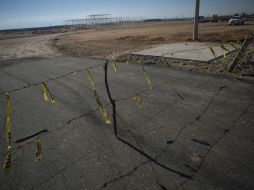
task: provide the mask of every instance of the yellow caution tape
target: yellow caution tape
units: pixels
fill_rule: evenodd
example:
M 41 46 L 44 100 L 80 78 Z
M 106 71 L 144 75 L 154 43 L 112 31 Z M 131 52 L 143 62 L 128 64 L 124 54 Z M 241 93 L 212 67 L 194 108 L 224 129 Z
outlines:
M 90 71 L 89 70 L 88 68 L 87 70 L 88 78 L 90 82 L 93 89 L 95 89 L 95 82 Z
M 210 50 L 215 59 L 218 57 L 216 55 L 215 52 L 212 47 L 209 47 Z
M 42 85 L 42 91 L 44 99 L 46 102 L 49 101 L 48 94 L 49 96 L 52 104 L 53 103 L 54 105 L 55 101 L 54 98 L 50 92 L 45 82 L 43 82 Z
M 184 96 L 181 94 L 179 90 L 177 90 L 169 81 L 167 82 L 166 82 L 173 91 L 183 100 L 184 100 Z M 208 70 L 209 72 L 209 68 L 208 66 Z
M 38 137 L 37 137 L 34 142 L 35 144 L 36 150 L 35 154 L 36 158 L 36 161 L 40 161 L 41 159 L 41 143 Z
M 162 63 L 167 64 L 167 61 L 164 56 L 161 56 L 160 61 L 160 63 L 164 64 Z
M 8 145 L 10 145 L 11 137 L 11 100 L 9 94 L 6 94 L 6 133 L 7 141 Z
M 232 42 L 228 43 L 236 50 L 238 49 Z
M 99 108 L 103 119 L 106 124 L 111 124 L 111 122 L 110 118 L 107 113 L 101 102 L 98 94 L 96 90 L 94 88 L 94 93 L 96 100 L 96 102 Z
M 227 57 L 227 53 L 228 52 L 224 51 L 224 59 L 228 58 Z
M 7 152 L 7 156 L 5 162 L 4 160 L 4 164 L 3 168 L 5 171 L 6 172 L 11 168 L 12 158 L 12 150 L 11 145 L 8 145 Z
M 114 63 L 113 61 L 112 66 L 114 70 L 114 72 L 117 72 L 117 68 L 115 62 Z
M 220 46 L 224 53 L 224 59 L 228 58 L 227 57 L 227 53 L 230 52 L 222 43 Z
M 143 103 L 141 97 L 137 95 L 133 97 L 133 98 L 137 104 L 140 110 L 143 106 Z
M 222 43 L 220 46 L 222 50 L 227 51 L 225 52 L 230 52 Z
M 112 57 L 112 62 L 113 60 L 112 66 L 115 72 L 117 71 L 116 62 L 115 64 L 116 58 L 116 56 L 114 51 L 113 50 Z
M 138 63 L 141 65 L 142 70 L 144 74 L 145 79 L 147 82 L 151 91 L 152 88 L 151 82 L 145 70 L 143 62 L 142 62 L 140 59 Z
M 214 59 L 218 59 L 218 62 L 223 64 L 224 63 L 225 63 L 226 58 L 227 58 L 225 50 L 224 53 L 224 57 L 222 61 L 219 59 L 218 58 L 216 55 L 216 54 L 213 48 L 211 47 L 209 47 L 209 48 L 211 52 L 214 57 Z
M 97 104 L 99 108 L 103 119 L 106 124 L 111 124 L 111 120 L 102 104 L 100 100 L 100 98 L 96 90 L 95 86 L 95 82 L 91 73 L 88 69 L 87 69 L 88 78 L 90 82 L 93 89 L 94 94 L 96 101 Z
M 42 88 L 43 96 L 45 101 L 49 101 L 47 94 L 47 91 L 44 84 L 42 84 Z
M 113 50 L 112 55 L 112 60 L 115 61 L 115 52 Z
M 226 64 L 227 57 L 223 56 L 225 57 L 219 62 L 224 65 Z

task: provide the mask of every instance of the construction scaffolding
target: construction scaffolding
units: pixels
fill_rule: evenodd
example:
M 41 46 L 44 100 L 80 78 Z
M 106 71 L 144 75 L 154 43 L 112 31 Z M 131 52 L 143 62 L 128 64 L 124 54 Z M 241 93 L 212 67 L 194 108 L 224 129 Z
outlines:
M 111 14 L 97 14 L 93 15 L 89 15 L 86 19 L 76 19 L 68 20 L 64 22 L 65 26 L 74 29 L 89 28 L 93 28 L 105 26 L 115 25 L 134 24 L 136 24 L 143 23 L 144 19 L 145 18 L 139 17 L 112 17 Z

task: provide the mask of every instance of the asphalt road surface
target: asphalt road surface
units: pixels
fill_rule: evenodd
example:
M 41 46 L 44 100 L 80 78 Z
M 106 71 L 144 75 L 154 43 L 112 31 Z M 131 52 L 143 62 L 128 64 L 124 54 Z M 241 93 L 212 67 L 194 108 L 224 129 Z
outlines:
M 6 157 L 7 146 L 5 128 L 5 107 L 6 101 L 5 92 L 10 91 L 12 110 L 12 125 L 11 129 L 12 141 L 12 166 L 9 172 L 0 171 L 0 190 L 8 190 L 71 189 L 75 190 L 80 189 L 94 190 L 101 189 L 149 189 L 153 190 L 190 189 L 196 190 L 215 189 L 254 189 L 254 116 L 254 107 L 253 103 L 254 93 L 253 83 L 208 75 L 170 69 L 164 66 L 144 65 L 153 89 L 149 89 L 140 65 L 121 63 L 117 64 L 117 73 L 109 63 L 108 76 L 109 86 L 112 96 L 116 101 L 117 116 L 118 138 L 115 137 L 113 126 L 105 124 L 98 109 L 93 91 L 87 76 L 85 68 L 89 67 L 95 81 L 98 94 L 112 120 L 112 108 L 108 98 L 104 80 L 103 60 L 97 60 L 78 58 L 62 57 L 50 59 L 34 58 L 0 62 L 0 160 L 2 166 Z M 40 162 L 36 161 L 34 137 L 19 143 L 15 142 L 43 130 L 49 131 L 39 134 L 42 148 Z M 55 99 L 56 103 L 52 104 L 43 100 L 41 81 L 46 81 L 47 86 Z M 143 103 L 141 110 L 133 98 L 134 95 L 139 95 Z M 184 100 L 176 92 L 183 96 Z

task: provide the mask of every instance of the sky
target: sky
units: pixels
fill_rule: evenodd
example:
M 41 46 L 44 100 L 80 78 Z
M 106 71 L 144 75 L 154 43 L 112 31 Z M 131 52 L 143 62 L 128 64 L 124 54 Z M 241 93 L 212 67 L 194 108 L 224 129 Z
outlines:
M 9 29 L 18 28 L 35 27 L 55 25 L 61 25 L 65 20 L 81 18 L 86 18 L 87 15 L 92 14 L 108 13 L 113 15 L 111 16 L 123 16 L 153 18 L 170 18 L 193 17 L 194 14 L 195 0 L 88 0 L 13 0 L 0 0 L 0 29 Z M 200 0 L 201 4 L 200 11 L 200 15 L 206 16 L 216 14 L 221 15 L 225 15 L 244 12 L 247 13 L 254 13 L 254 0 Z

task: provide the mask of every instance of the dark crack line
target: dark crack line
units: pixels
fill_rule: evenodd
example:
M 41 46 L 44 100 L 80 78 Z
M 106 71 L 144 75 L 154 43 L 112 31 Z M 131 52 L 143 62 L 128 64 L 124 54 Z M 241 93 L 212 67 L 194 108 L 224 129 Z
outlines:
M 144 152 L 144 149 L 143 151 L 142 147 L 138 142 L 138 141 L 131 131 L 129 131 L 129 132 L 134 139 L 139 149 Z M 117 114 L 117 117 L 122 121 L 125 126 L 125 127 L 129 129 L 129 125 L 123 120 L 119 114 Z M 157 173 L 151 164 L 150 166 L 152 170 L 155 175 L 154 176 L 157 180 L 158 181 L 159 180 L 156 174 Z M 155 155 L 155 159 L 157 159 L 159 154 L 156 156 Z M 171 183 L 175 184 L 174 183 L 173 181 L 169 179 L 171 182 Z M 133 128 L 133 127 L 131 124 L 132 128 Z
M 84 71 L 88 69 L 92 69 L 95 68 L 100 67 L 105 64 L 103 63 L 101 64 L 81 69 L 78 69 L 62 75 L 57 76 L 53 78 L 50 78 L 46 80 L 40 82 L 34 83 L 29 83 L 25 85 L 22 87 L 16 88 L 5 92 L 1 92 L 0 95 L 4 94 L 9 93 L 9 94 L 14 92 L 21 91 L 21 90 L 29 88 L 33 86 L 37 86 L 42 84 L 44 82 L 54 81 L 60 79 L 65 78 L 72 75 L 77 73 L 80 72 Z
M 199 121 L 201 120 L 201 118 L 207 111 L 213 102 L 214 100 L 219 94 L 222 90 L 226 88 L 226 86 L 222 86 L 220 87 L 219 87 L 217 91 L 210 100 L 206 106 L 203 110 L 195 119 Z
M 236 125 L 237 122 L 246 114 L 250 107 L 254 99 L 254 98 L 252 99 L 251 99 L 246 107 L 242 112 L 232 123 L 231 127 L 224 131 L 222 135 L 210 146 L 206 154 L 203 156 L 201 161 L 197 168 L 197 169 L 194 170 L 192 175 L 190 175 L 194 178 L 195 176 L 199 171 L 202 167 L 205 161 L 215 146 L 228 134 L 229 134 Z M 183 185 L 187 183 L 187 180 L 183 180 L 185 181 L 179 185 L 176 189 L 177 190 L 183 186 Z
M 119 177 L 109 181 L 110 182 L 103 183 L 105 184 L 101 187 L 106 187 L 108 184 L 119 180 L 125 177 L 133 174 L 139 167 L 148 163 L 152 161 L 150 160 L 147 161 L 142 163 L 137 166 L 127 173 Z M 155 159 L 151 158 L 149 155 L 145 155 L 148 156 L 158 164 L 161 166 L 162 165 L 162 167 L 175 173 L 180 174 L 180 176 L 186 177 L 189 178 L 189 176 L 188 176 L 170 168 L 167 168 L 167 167 L 163 165 L 156 161 L 157 158 L 166 151 L 166 149 L 161 152 L 161 153 L 157 155 Z M 51 178 L 56 176 L 64 172 L 68 167 L 67 166 L 61 170 L 55 175 L 50 177 Z M 37 186 L 36 187 L 32 187 L 31 190 L 32 190 L 38 187 L 39 186 L 40 186 L 47 181 L 49 181 L 47 180 L 49 179 L 45 180 L 45 182 L 41 183 Z M 121 141 L 128 145 L 129 143 L 125 141 L 122 138 Z M 212 101 L 211 102 L 210 100 L 209 105 L 211 105 Z M 78 160 L 80 160 L 85 156 L 81 156 L 83 157 Z M 61 128 L 57 129 L 57 130 L 61 130 L 59 129 Z M 29 144 L 31 143 L 33 142 L 29 142 Z M 209 108 L 204 109 L 206 110 Z M 135 149 L 137 149 L 136 146 Z M 90 154 L 89 152 L 88 154 Z M 74 162 L 73 164 L 75 164 Z
M 192 176 L 189 175 L 175 169 L 169 167 L 161 163 L 156 160 L 159 157 L 157 156 L 156 158 L 152 158 L 151 156 L 139 149 L 135 146 L 130 143 L 119 137 L 117 137 L 117 139 L 131 148 L 142 155 L 147 158 L 154 163 L 162 168 L 163 168 L 168 171 L 173 173 L 183 178 L 186 178 L 191 180 L 193 179 Z
M 185 174 L 184 174 L 181 172 L 168 167 L 158 162 L 157 160 L 167 149 L 167 147 L 164 149 L 157 155 L 153 158 L 147 154 L 142 150 L 143 149 L 139 147 L 139 148 L 136 147 L 130 143 L 126 141 L 118 136 L 117 138 L 124 143 L 132 148 L 138 152 L 142 155 L 146 157 L 151 161 L 156 164 L 163 168 L 179 175 L 182 177 L 188 178 L 189 176 Z M 122 118 L 118 115 L 116 116 L 123 122 L 126 127 L 128 127 L 128 124 L 125 123 Z M 133 137 L 135 140 L 137 144 L 138 144 L 136 139 L 134 138 L 136 137 Z M 131 131 L 130 134 L 132 134 Z
M 187 164 L 184 164 L 185 167 L 189 168 L 192 172 L 196 172 L 198 170 L 196 169 L 195 169 L 191 166 Z
M 182 127 L 176 136 L 173 141 L 177 141 L 178 139 L 181 135 L 185 129 L 193 124 L 197 121 L 200 121 L 201 117 L 207 112 L 209 108 L 212 104 L 215 98 L 218 96 L 222 89 L 226 88 L 225 87 L 223 88 L 219 87 L 217 91 L 212 97 L 209 101 L 207 105 L 205 107 L 200 114 L 187 124 Z
M 156 118 L 159 114 L 163 114 L 162 113 L 167 111 L 173 107 L 167 107 L 166 108 L 152 114 L 151 115 L 151 116 L 144 121 L 136 125 L 128 124 L 133 126 L 131 127 L 134 129 L 136 129 L 149 122 L 155 119 L 156 119 Z M 130 131 L 128 131 L 124 133 L 118 136 L 120 137 L 128 134 L 132 132 Z M 117 115 L 120 119 L 120 115 L 118 114 Z M 123 120 L 124 119 L 121 119 L 123 123 L 124 123 Z M 171 106 L 174 106 L 176 103 L 173 105 Z M 149 132 L 153 130 L 153 129 L 149 131 Z M 126 124 L 125 124 L 126 126 L 128 125 Z
M 104 145 L 102 145 L 98 147 L 94 150 L 84 154 L 80 156 L 80 157 L 69 164 L 65 166 L 61 169 L 56 172 L 55 174 L 51 175 L 45 179 L 41 182 L 30 188 L 30 190 L 33 190 L 47 183 L 52 180 L 57 176 L 63 173 L 70 167 L 75 165 L 79 163 L 79 161 L 80 161 L 86 157 L 90 155 L 96 151 L 97 151 Z
M 167 188 L 163 185 L 157 181 L 156 182 L 158 186 L 159 186 L 161 190 L 168 190 L 168 188 Z
M 155 160 L 159 157 L 166 152 L 169 147 L 176 142 L 181 135 L 184 130 L 189 126 L 190 126 L 197 121 L 197 118 L 196 118 L 189 123 L 183 126 L 174 139 L 175 140 L 170 141 L 170 142 L 166 148 L 159 154 L 156 156 Z M 219 92 L 225 88 L 227 86 L 222 86 L 224 87 L 219 87 L 217 91 L 210 100 L 206 106 L 203 110 L 199 115 L 198 118 L 200 115 L 200 117 L 206 112 L 213 102 L 216 96 L 218 96 Z M 191 179 L 193 179 L 191 174 L 190 177 L 191 175 Z
M 226 88 L 226 86 L 221 86 L 223 87 L 219 87 L 219 89 L 213 96 L 210 100 L 209 102 L 203 110 L 194 120 L 187 124 L 182 127 L 184 131 L 184 128 L 189 127 L 187 126 L 192 125 L 195 121 L 196 123 L 197 118 L 200 118 L 208 109 L 212 103 L 214 99 L 222 89 Z M 145 124 L 151 120 L 155 118 L 156 118 L 157 115 L 166 111 L 172 107 L 168 107 L 164 109 L 157 112 L 153 114 L 148 118 L 149 119 L 139 124 L 134 126 L 134 128 L 137 128 Z M 168 141 L 168 144 L 172 144 L 177 140 L 179 135 L 181 135 L 182 130 L 181 132 L 180 130 L 179 132 L 175 139 L 173 140 Z M 120 117 L 120 115 L 118 114 L 116 115 L 123 121 Z M 122 134 L 125 135 L 129 133 L 124 133 L 126 134 Z M 130 97 L 132 97 L 131 95 Z
M 202 145 L 209 146 L 210 148 L 211 145 L 203 140 L 195 139 L 193 139 L 191 140 Z
M 77 120 L 78 120 L 91 114 L 94 112 L 98 111 L 100 109 L 96 108 L 98 109 L 91 110 L 81 115 L 75 117 L 66 121 L 65 125 L 56 129 L 52 130 L 54 131 L 49 131 L 48 134 L 50 133 L 54 133 L 55 132 L 67 128 L 65 127 L 70 127 L 69 124 L 74 121 Z M 60 79 L 65 77 L 68 76 L 75 74 L 75 72 L 80 72 L 83 70 L 100 67 L 103 64 L 91 67 L 89 67 L 84 69 L 80 69 L 75 71 L 73 71 L 64 75 L 63 75 L 56 77 L 55 80 Z M 17 91 L 21 90 L 25 88 L 28 88 L 33 85 L 36 86 L 42 84 L 42 82 L 38 83 L 30 84 L 28 84 L 26 86 L 19 88 L 11 90 L 11 93 Z M 22 148 L 25 147 L 25 146 L 33 143 L 33 141 L 29 141 L 31 142 L 23 143 L 25 144 L 19 146 L 15 149 L 16 148 L 12 149 L 16 152 L 17 150 Z M 177 81 L 181 79 L 185 78 L 187 77 L 182 77 L 182 78 L 174 80 L 172 81 Z M 136 93 L 128 97 L 131 98 L 135 95 L 137 95 L 137 93 Z M 46 80 L 46 82 L 53 80 L 54 80 L 53 78 Z M 161 84 L 153 88 L 156 89 L 160 86 L 163 84 Z M 106 107 L 111 104 L 110 103 L 106 103 L 105 107 Z M 85 85 L 85 87 L 91 90 L 93 90 L 92 89 Z M 125 101 L 129 99 L 124 99 L 122 100 L 118 100 L 121 101 Z M 46 134 L 42 134 L 39 136 L 48 135 Z M 1 93 L 0 94 L 0 95 L 3 94 L 7 93 L 5 92 Z M 143 89 L 146 91 L 147 91 L 147 89 Z M 143 90 L 140 92 L 143 93 Z M 1 155 L 4 156 L 5 156 L 5 154 Z M 9 92 L 10 94 L 10 91 Z M 105 100 L 104 101 L 105 103 Z
M 116 102 L 120 101 L 124 101 L 129 99 L 136 95 L 140 95 L 146 92 L 151 92 L 149 91 L 158 89 L 163 86 L 167 86 L 170 81 L 170 83 L 175 82 L 189 77 L 187 76 L 183 77 L 177 79 L 173 80 L 168 81 L 170 80 L 161 83 L 156 86 L 152 87 L 152 89 L 147 88 L 139 91 L 133 94 L 126 97 L 117 99 L 115 100 Z
M 108 96 L 109 99 L 112 105 L 112 114 L 113 120 L 114 134 L 116 138 L 117 139 L 140 154 L 159 166 L 165 169 L 170 172 L 174 173 L 184 178 L 192 179 L 191 176 L 188 175 L 174 169 L 170 168 L 159 162 L 143 151 L 142 148 L 139 148 L 134 145 L 131 143 L 119 137 L 117 131 L 117 121 L 116 104 L 114 99 L 113 101 L 111 94 L 108 84 L 107 70 L 108 68 L 108 62 L 106 62 L 104 67 L 105 75 L 105 84 Z
M 43 130 L 42 130 L 36 133 L 21 139 L 15 141 L 15 143 L 20 143 L 27 140 L 39 135 L 45 133 L 49 132 L 47 131 L 49 130 L 45 129 Z
M 53 133 L 60 130 L 71 126 L 67 126 L 71 123 L 76 120 L 78 120 L 89 115 L 90 115 L 99 110 L 99 108 L 95 108 L 97 109 L 91 110 L 85 113 L 68 120 L 68 121 L 65 122 L 64 126 L 62 126 L 56 129 L 51 130 L 53 131 L 48 131 L 48 134 L 51 133 Z M 24 88 L 27 88 L 31 86 L 32 85 L 39 85 L 43 82 L 39 83 L 29 84 L 28 85 L 21 88 L 12 90 L 12 92 L 18 91 Z M 69 73 L 61 76 L 58 76 L 57 79 L 65 78 L 62 76 L 68 75 L 66 76 L 72 75 L 77 71 L 73 71 Z M 117 101 L 125 101 L 131 98 L 136 95 L 138 94 L 136 93 L 134 93 L 134 94 L 130 96 L 127 99 L 125 98 Z M 19 149 L 27 145 L 32 143 L 33 142 L 28 142 L 18 147 L 18 149 Z M 91 67 L 83 69 L 76 70 L 78 71 L 87 70 L 85 69 L 93 68 L 101 66 L 102 65 L 98 65 L 98 66 Z M 165 83 L 162 83 L 152 89 L 153 90 L 157 89 Z M 144 91 L 148 91 L 148 89 L 145 89 L 139 92 L 143 93 Z M 109 106 L 110 104 L 109 102 L 105 104 L 105 107 Z M 84 85 L 87 89 L 92 90 L 92 89 L 85 85 Z M 44 82 L 47 82 L 54 79 L 48 79 L 48 80 Z M 47 134 L 40 134 L 40 136 L 47 135 Z M 105 102 L 105 100 L 101 98 L 104 102 Z M 177 81 L 176 79 L 175 81 Z M 144 124 L 143 122 L 142 124 Z
M 144 153 L 146 157 L 156 164 L 164 168 L 181 176 L 187 178 L 192 179 L 192 177 L 188 175 L 182 173 L 173 169 L 167 167 L 158 162 L 157 161 L 156 159 L 162 155 L 167 150 L 169 146 L 166 147 L 162 152 L 157 155 L 154 159 L 142 151 L 141 151 L 137 148 L 128 142 L 118 137 L 117 138 L 124 143 L 140 153 L 142 152 L 142 156 Z M 201 117 L 208 109 L 214 100 L 214 98 L 218 95 L 220 91 L 226 87 L 227 86 L 222 86 L 224 87 L 219 87 L 219 89 L 217 91 L 210 100 L 206 107 L 203 110 L 199 115 Z M 193 121 L 186 125 L 182 129 L 178 134 L 174 140 L 175 141 L 169 144 L 171 144 L 175 142 L 179 137 L 184 129 L 185 128 L 193 123 L 197 121 L 196 117 Z M 118 116 L 119 118 L 119 115 Z
M 149 160 L 148 161 L 142 162 L 138 165 L 133 168 L 133 169 L 122 175 L 118 177 L 108 181 L 104 183 L 101 187 L 101 188 L 105 188 L 106 187 L 110 184 L 120 180 L 126 177 L 133 175 L 133 174 L 137 169 L 138 171 L 138 168 L 152 161 Z

